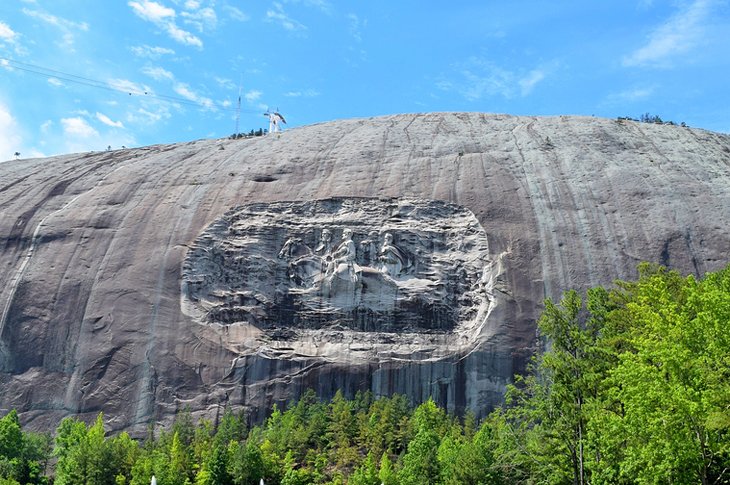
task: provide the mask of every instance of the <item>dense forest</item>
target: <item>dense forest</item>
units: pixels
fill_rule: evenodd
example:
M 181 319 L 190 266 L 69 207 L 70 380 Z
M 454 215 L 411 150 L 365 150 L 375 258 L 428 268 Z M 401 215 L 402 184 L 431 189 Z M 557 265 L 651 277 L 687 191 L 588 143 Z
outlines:
M 159 485 L 259 484 L 262 477 L 267 485 L 332 484 L 372 485 L 477 484 L 636 484 L 730 484 L 730 266 L 699 280 L 644 263 L 635 282 L 617 282 L 612 289 L 593 288 L 583 296 L 569 291 L 559 303 L 548 301 L 538 325 L 542 347 L 533 360 L 526 376 L 518 377 L 507 392 L 504 405 L 479 422 L 471 415 L 452 417 L 431 400 L 414 408 L 403 396 L 377 397 L 365 392 L 349 400 L 338 394 L 329 402 L 320 402 L 311 391 L 284 409 L 274 408 L 265 423 L 248 428 L 245 417 L 228 411 L 215 422 L 193 420 L 188 412 L 181 413 L 169 429 L 151 429 L 146 440 L 135 441 L 125 433 L 106 437 L 102 414 L 91 426 L 73 418 L 63 419 L 53 436 L 22 430 L 15 410 L 0 418 L 0 485 L 36 484 L 147 485 L 154 474 Z

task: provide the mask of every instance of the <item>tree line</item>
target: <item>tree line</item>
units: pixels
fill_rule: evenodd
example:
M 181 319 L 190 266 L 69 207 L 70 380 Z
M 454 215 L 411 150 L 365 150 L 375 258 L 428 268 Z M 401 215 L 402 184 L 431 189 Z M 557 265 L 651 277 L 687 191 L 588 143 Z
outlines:
M 594 288 L 582 296 L 570 290 L 559 303 L 548 301 L 538 324 L 542 346 L 525 374 L 508 387 L 504 404 L 478 423 L 472 414 L 461 417 L 451 416 L 430 400 L 414 408 L 404 396 L 377 397 L 367 391 L 347 400 L 340 392 L 329 402 L 321 402 L 311 390 L 284 409 L 274 406 L 266 422 L 249 428 L 243 415 L 227 411 L 216 424 L 206 420 L 195 421 L 187 411 L 179 414 L 169 429 L 151 430 L 145 440 L 133 440 L 125 433 L 106 436 L 102 414 L 90 425 L 71 417 L 61 421 L 52 440 L 50 435 L 23 431 L 14 410 L 0 420 L 0 485 L 49 484 L 148 485 L 153 475 L 159 485 L 233 485 L 259 484 L 262 478 L 267 485 L 344 484 L 358 485 L 491 484 L 730 484 L 730 266 L 697 280 L 655 265 L 642 264 L 637 282 L 616 282 L 614 289 Z

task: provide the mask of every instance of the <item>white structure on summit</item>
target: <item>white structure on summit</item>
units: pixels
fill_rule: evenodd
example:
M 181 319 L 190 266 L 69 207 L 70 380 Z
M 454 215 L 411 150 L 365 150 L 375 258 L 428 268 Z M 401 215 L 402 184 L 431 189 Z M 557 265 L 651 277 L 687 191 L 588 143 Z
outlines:
M 269 111 L 263 115 L 268 116 L 269 120 L 269 128 L 268 132 L 271 133 L 280 132 L 279 123 L 287 124 L 284 118 L 277 110 L 273 112 Z

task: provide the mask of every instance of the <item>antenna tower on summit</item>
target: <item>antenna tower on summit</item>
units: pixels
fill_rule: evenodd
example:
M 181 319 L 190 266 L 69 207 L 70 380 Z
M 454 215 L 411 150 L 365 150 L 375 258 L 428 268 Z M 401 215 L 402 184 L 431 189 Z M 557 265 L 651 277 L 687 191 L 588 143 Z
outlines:
M 239 133 L 239 126 L 240 116 L 241 106 L 242 84 L 242 76 L 239 85 L 239 91 L 237 103 L 236 114 L 235 126 L 235 130 L 234 134 L 237 136 Z

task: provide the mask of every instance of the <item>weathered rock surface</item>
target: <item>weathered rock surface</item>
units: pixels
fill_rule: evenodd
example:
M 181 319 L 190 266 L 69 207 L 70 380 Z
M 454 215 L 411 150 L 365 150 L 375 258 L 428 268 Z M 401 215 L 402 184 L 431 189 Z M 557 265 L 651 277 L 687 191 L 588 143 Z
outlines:
M 93 416 L 102 409 L 114 428 L 142 430 L 149 421 L 165 421 L 184 406 L 211 417 L 225 406 L 251 406 L 253 412 L 314 387 L 322 397 L 370 389 L 377 394 L 406 393 L 416 402 L 431 396 L 454 412 L 470 408 L 482 413 L 498 402 L 514 371 L 521 371 L 534 343 L 535 325 L 544 297 L 559 298 L 562 292 L 634 277 L 638 261 L 655 261 L 688 273 L 701 274 L 727 265 L 730 232 L 730 136 L 688 128 L 581 117 L 521 117 L 467 113 L 437 113 L 350 120 L 315 125 L 254 139 L 215 140 L 1 163 L 0 174 L 0 409 L 17 408 L 33 428 L 51 428 L 65 415 Z

